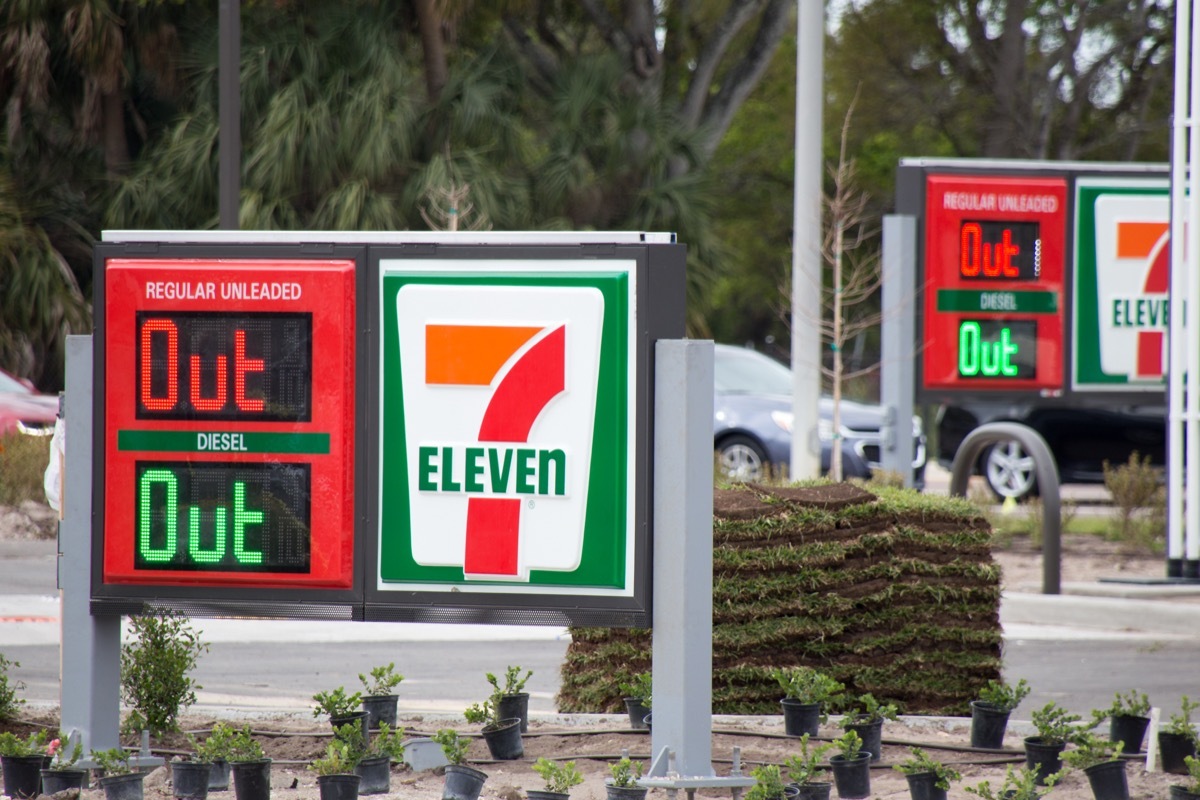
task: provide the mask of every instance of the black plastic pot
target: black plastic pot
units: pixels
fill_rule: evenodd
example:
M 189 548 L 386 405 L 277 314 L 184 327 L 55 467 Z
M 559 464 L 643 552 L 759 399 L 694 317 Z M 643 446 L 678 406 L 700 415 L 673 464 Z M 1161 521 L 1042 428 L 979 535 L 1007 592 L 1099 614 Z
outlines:
M 1150 721 L 1148 717 L 1128 715 L 1112 715 L 1110 719 L 1110 742 L 1122 742 L 1120 753 L 1125 754 L 1135 754 L 1141 752 L 1145 733 Z
M 528 800 L 569 800 L 569 794 L 539 790 L 527 790 L 526 793 Z
M 42 793 L 47 795 L 71 789 L 83 789 L 88 787 L 88 771 L 84 769 L 43 769 L 41 770 L 42 788 Z
M 650 707 L 644 705 L 642 698 L 634 697 L 626 697 L 624 700 L 629 717 L 631 728 L 640 730 L 648 728 L 645 722 L 645 718 L 650 712 Z
M 1129 796 L 1125 764 L 1124 760 L 1116 760 L 1103 762 L 1084 768 L 1084 772 L 1088 779 L 1095 800 L 1129 800 Z
M 524 753 L 519 718 L 502 718 L 497 724 L 483 727 L 482 734 L 492 756 L 495 760 L 513 760 L 521 758 Z
M 830 758 L 830 763 L 837 792 L 840 798 L 861 798 L 870 796 L 870 765 L 872 758 L 867 752 L 861 752 L 851 759 L 841 755 L 836 755 Z
M 784 720 L 785 734 L 791 736 L 801 736 L 806 733 L 813 737 L 818 734 L 821 707 L 819 703 L 804 703 L 793 698 L 785 698 L 780 701 Z
M 645 727 L 649 732 L 652 728 L 652 712 L 646 714 L 644 718 Z
M 1172 785 L 1169 790 L 1169 796 L 1170 800 L 1200 800 L 1200 793 L 1190 792 L 1185 786 L 1179 785 Z
M 215 791 L 223 791 L 228 789 L 230 784 L 231 767 L 229 762 L 223 759 L 217 759 L 212 762 L 209 775 L 209 782 L 208 787 L 210 792 Z
M 378 756 L 363 759 L 355 766 L 355 772 L 360 778 L 358 795 L 387 793 L 390 789 L 391 763 L 389 756 Z
M 520 719 L 520 731 L 523 733 L 528 731 L 528 709 L 529 693 L 524 693 L 502 695 L 497 704 L 497 715 L 500 720 L 515 718 Z
M 797 800 L 829 800 L 832 787 L 832 783 L 826 782 L 807 782 L 796 785 L 798 789 Z
M 1004 737 L 1010 712 L 991 704 L 980 701 L 972 701 L 970 705 L 972 713 L 972 720 L 970 734 L 970 743 L 972 747 L 983 749 L 1002 749 Z
M 881 736 L 883 720 L 864 721 L 853 720 L 843 724 L 844 729 L 855 731 L 862 740 L 861 750 L 870 753 L 872 762 L 880 761 L 882 756 Z
M 45 758 L 39 754 L 29 756 L 0 756 L 0 768 L 2 774 L 4 793 L 11 798 L 31 798 L 37 796 L 40 792 L 41 780 L 41 771 L 45 764 Z
M 321 800 L 356 800 L 359 792 L 360 777 L 356 774 L 332 774 L 318 776 L 317 782 Z
M 488 777 L 486 773 L 464 765 L 450 765 L 445 767 L 445 773 L 442 800 L 477 800 Z
M 209 787 L 209 778 L 211 770 L 211 764 L 207 762 L 189 761 L 171 761 L 170 765 L 173 797 L 185 800 L 206 800 Z
M 1182 734 L 1158 732 L 1158 741 L 1163 771 L 1168 773 L 1179 774 L 1187 774 L 1187 768 L 1183 759 L 1188 756 L 1196 757 L 1197 753 L 1195 741 L 1192 737 Z
M 648 791 L 648 787 L 620 787 L 610 784 L 606 784 L 606 800 L 644 800 Z
M 339 728 L 345 725 L 357 722 L 361 724 L 364 742 L 369 741 L 369 733 L 370 729 L 368 712 L 364 711 L 360 711 L 345 716 L 331 717 L 330 721 L 332 726 L 335 731 Z
M 947 790 L 936 787 L 938 776 L 932 772 L 919 772 L 905 775 L 908 784 L 911 800 L 947 800 Z
M 144 774 L 139 772 L 102 777 L 98 782 L 100 788 L 104 791 L 106 800 L 143 800 L 144 794 Z
M 1023 740 L 1024 744 L 1027 767 L 1032 770 L 1036 770 L 1038 785 L 1045 785 L 1045 780 L 1048 776 L 1061 770 L 1062 766 L 1061 754 L 1065 748 L 1065 743 L 1057 744 L 1047 744 L 1039 737 L 1028 737 Z
M 261 760 L 233 762 L 231 768 L 235 796 L 237 800 L 270 800 L 271 786 L 271 758 Z
M 393 730 L 396 726 L 398 699 L 398 695 L 371 695 L 362 697 L 362 706 L 368 717 L 368 729 L 379 729 L 381 723 L 387 723 Z

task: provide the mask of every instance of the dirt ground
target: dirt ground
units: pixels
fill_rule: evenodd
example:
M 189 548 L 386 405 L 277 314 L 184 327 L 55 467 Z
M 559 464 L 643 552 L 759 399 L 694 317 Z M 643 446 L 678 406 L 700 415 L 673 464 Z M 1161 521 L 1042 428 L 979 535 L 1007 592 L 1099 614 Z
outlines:
M 650 736 L 626 729 L 620 716 L 605 716 L 581 723 L 577 718 L 559 723 L 532 721 L 521 761 L 492 762 L 482 740 L 473 740 L 468 758 L 489 775 L 483 794 L 484 800 L 523 800 L 525 790 L 544 788 L 531 766 L 538 756 L 575 760 L 586 781 L 571 791 L 572 800 L 605 800 L 604 781 L 609 775 L 609 764 L 625 751 L 648 766 L 651 755 Z M 1007 766 L 1023 764 L 1020 736 L 1010 730 L 1003 753 L 969 750 L 969 720 L 904 719 L 884 726 L 884 757 L 871 771 L 871 798 L 909 798 L 905 777 L 891 767 L 908 756 L 907 745 L 921 745 L 933 758 L 956 765 L 963 777 L 950 789 L 949 798 L 970 798 L 965 789 L 986 780 L 998 791 Z M 272 800 L 315 800 L 319 797 L 314 774 L 306 769 L 306 762 L 322 753 L 330 733 L 325 726 L 292 718 L 261 719 L 253 722 L 260 741 L 275 762 L 272 777 Z M 798 750 L 795 740 L 784 736 L 781 717 L 748 718 L 722 717 L 715 720 L 712 753 L 717 774 L 726 775 L 736 747 L 746 772 L 761 763 L 781 764 Z M 1063 542 L 1062 576 L 1064 584 L 1117 576 L 1162 577 L 1163 561 L 1161 555 L 1129 553 L 1120 545 L 1089 536 L 1066 536 Z M 1037 591 L 1042 575 L 1041 554 L 1020 536 L 995 552 L 1006 589 Z M 441 797 L 442 777 L 439 771 L 414 772 L 405 765 L 394 766 L 389 796 L 403 800 L 434 800 Z M 1184 783 L 1181 776 L 1145 771 L 1144 757 L 1125 762 L 1131 800 L 1167 799 L 1170 785 Z M 1056 800 L 1090 800 L 1093 796 L 1084 774 L 1072 773 L 1047 795 Z M 28 509 L 0 510 L 0 536 L 38 536 L 28 524 L 3 524 L 15 516 L 29 518 Z M 147 800 L 172 797 L 166 769 L 157 769 L 145 781 Z M 418 718 L 400 720 L 409 737 L 430 735 L 446 721 Z M 175 735 L 154 744 L 166 755 L 187 751 L 187 739 Z M 58 721 L 50 717 L 26 716 L 16 730 L 31 730 L 29 723 L 53 726 Z M 206 731 L 215 720 L 188 716 L 184 729 Z M 841 729 L 832 724 L 821 728 L 822 739 L 838 736 Z M 700 797 L 729 797 L 729 790 L 699 790 Z M 81 800 L 103 800 L 102 792 L 88 791 Z M 454 726 L 463 734 L 475 734 L 474 729 L 462 722 Z M 231 791 L 214 793 L 214 798 L 233 798 Z M 650 796 L 666 797 L 664 790 L 655 789 Z

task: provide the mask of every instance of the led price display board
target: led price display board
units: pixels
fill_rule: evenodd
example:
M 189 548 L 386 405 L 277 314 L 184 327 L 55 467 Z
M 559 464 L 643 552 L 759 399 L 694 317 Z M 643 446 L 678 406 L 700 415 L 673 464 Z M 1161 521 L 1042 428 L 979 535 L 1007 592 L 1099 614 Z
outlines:
M 108 258 L 103 263 L 105 307 L 103 326 L 103 528 L 101 581 L 104 585 L 349 590 L 354 586 L 356 264 L 346 259 Z
M 925 178 L 925 233 L 922 386 L 927 392 L 948 389 L 991 390 L 1038 390 L 1046 394 L 1059 394 L 1063 386 L 1064 293 L 1066 217 L 1066 180 L 1056 178 L 931 174 Z

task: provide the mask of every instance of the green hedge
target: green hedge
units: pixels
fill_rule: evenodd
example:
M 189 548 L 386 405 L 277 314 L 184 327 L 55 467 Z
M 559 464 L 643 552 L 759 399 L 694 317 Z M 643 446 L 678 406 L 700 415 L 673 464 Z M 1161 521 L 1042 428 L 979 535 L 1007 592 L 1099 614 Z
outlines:
M 746 486 L 714 491 L 713 706 L 714 713 L 779 713 L 780 690 L 770 674 L 775 667 L 808 666 L 818 668 L 845 684 L 850 696 L 868 692 L 910 714 L 965 714 L 980 687 L 1000 676 L 999 569 L 991 558 L 989 525 L 974 507 L 964 501 L 885 487 L 868 491 L 849 484 L 817 483 L 791 487 Z M 564 663 L 558 703 L 561 712 L 623 711 L 618 684 L 651 667 L 651 636 L 648 630 L 576 628 Z

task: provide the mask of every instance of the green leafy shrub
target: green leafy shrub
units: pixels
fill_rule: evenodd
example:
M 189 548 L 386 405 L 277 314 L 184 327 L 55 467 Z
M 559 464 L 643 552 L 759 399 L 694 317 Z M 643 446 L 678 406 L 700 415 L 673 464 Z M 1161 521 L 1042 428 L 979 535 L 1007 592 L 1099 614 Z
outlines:
M 989 680 L 987 684 L 979 693 L 979 701 L 995 708 L 1000 711 L 1010 712 L 1016 708 L 1020 703 L 1031 691 L 1026 680 L 1022 678 L 1013 686 L 1003 681 Z
M 642 762 L 632 761 L 628 756 L 624 756 L 609 766 L 612 778 L 612 785 L 619 788 L 635 788 L 643 770 Z
M 1037 770 L 1024 767 L 1018 770 L 1009 765 L 1006 770 L 1005 779 L 998 790 L 993 790 L 989 781 L 984 781 L 974 786 L 963 787 L 967 793 L 975 795 L 983 800 L 1036 800 L 1050 792 L 1058 774 L 1046 778 L 1047 785 L 1043 786 L 1037 783 L 1038 775 Z
M 906 775 L 922 773 L 932 773 L 936 778 L 935 786 L 942 790 L 949 790 L 951 781 L 957 781 L 961 779 L 961 774 L 951 767 L 930 757 L 925 751 L 918 747 L 910 746 L 910 757 L 895 765 L 895 769 Z
M 25 688 L 23 682 L 10 678 L 8 671 L 10 667 L 20 667 L 19 662 L 9 660 L 0 653 L 0 721 L 9 721 L 15 719 L 20 707 L 25 701 L 17 693 Z
M 1073 769 L 1085 769 L 1094 765 L 1118 759 L 1122 742 L 1113 742 L 1090 733 L 1086 733 L 1076 738 L 1076 747 L 1063 751 L 1062 758 L 1065 765 Z
M 1105 709 L 1100 709 L 1092 711 L 1092 720 L 1089 727 L 1095 727 L 1106 719 L 1116 716 L 1123 716 L 1146 717 L 1150 712 L 1150 703 L 1147 695 L 1137 690 L 1131 690 L 1124 695 L 1116 692 L 1112 705 Z
M 48 736 L 47 731 L 39 731 L 23 738 L 11 732 L 0 733 L 0 756 L 9 756 L 24 757 L 44 754 Z
M 526 683 L 533 674 L 532 670 L 527 670 L 524 676 L 520 675 L 522 667 L 518 666 L 508 666 L 506 669 L 503 687 L 495 675 L 491 673 L 486 674 L 487 681 L 491 684 L 495 691 L 501 695 L 512 695 L 522 693 Z
M 861 748 L 863 741 L 856 731 L 852 730 L 846 730 L 841 737 L 835 739 L 832 743 L 838 750 L 840 755 L 845 759 L 852 760 L 861 752 Z
M 396 665 L 393 662 L 370 669 L 370 678 L 360 672 L 358 676 L 363 686 L 366 695 L 375 697 L 391 695 L 396 687 L 404 680 L 404 676 L 394 671 Z
M 328 715 L 331 719 L 345 717 L 359 712 L 361 703 L 361 693 L 347 694 L 345 687 L 340 686 L 330 691 L 324 691 L 314 694 L 312 698 L 316 706 L 313 711 L 313 716 L 318 717 L 323 714 Z
M 853 702 L 842 720 L 843 726 L 877 722 L 881 722 L 885 720 L 896 720 L 898 716 L 898 707 L 893 703 L 881 704 L 870 692 L 860 696 Z
M 780 767 L 773 764 L 765 764 L 754 768 L 750 774 L 756 779 L 755 785 L 748 790 L 745 795 L 746 800 L 782 800 L 785 796 L 785 788 Z
M 803 703 L 825 703 L 837 697 L 844 691 L 845 686 L 828 675 L 810 667 L 794 667 L 789 669 L 773 669 L 772 676 L 778 683 L 786 698 L 797 700 Z
M 1083 731 L 1080 715 L 1072 714 L 1052 701 L 1041 708 L 1033 711 L 1031 715 L 1031 720 L 1042 743 L 1046 745 L 1063 745 L 1076 740 Z
M 791 781 L 800 784 L 817 782 L 821 775 L 826 753 L 835 748 L 833 743 L 824 743 L 809 747 L 810 735 L 806 733 L 799 738 L 800 754 L 787 757 L 784 763 Z
M 259 761 L 266 758 L 265 754 L 260 743 L 254 738 L 251 727 L 247 725 L 234 733 L 230 740 L 227 759 L 231 762 L 240 762 Z
M 134 771 L 130 761 L 131 753 L 122 747 L 103 750 L 93 750 L 89 753 L 91 759 L 106 777 L 110 776 L 130 774 Z
M 1109 491 L 1118 510 L 1120 527 L 1117 533 L 1120 541 L 1141 548 L 1147 548 L 1160 553 L 1165 544 L 1165 517 L 1160 513 L 1155 513 L 1165 508 L 1165 490 L 1162 484 L 1162 470 L 1151 466 L 1149 457 L 1140 458 L 1136 451 L 1131 453 L 1126 464 L 1112 468 L 1107 460 L 1103 461 L 1104 484 Z
M 346 741 L 337 738 L 327 745 L 324 755 L 310 762 L 309 769 L 322 776 L 338 774 L 352 774 L 359 760 L 352 748 Z
M 460 765 L 464 763 L 469 746 L 469 740 L 461 738 L 454 729 L 439 729 L 430 739 L 439 744 L 449 764 Z
M 195 690 L 201 688 L 188 674 L 195 666 L 200 655 L 208 651 L 208 645 L 202 642 L 183 615 L 172 611 L 165 611 L 150 615 L 130 618 L 131 640 L 121 648 L 121 699 L 133 709 L 125 725 L 132 730 L 147 728 L 156 733 L 177 730 L 179 713 L 196 702 Z
M 231 754 L 237 733 L 228 723 L 219 722 L 214 724 L 209 733 L 203 740 L 198 740 L 193 736 L 189 735 L 189 739 L 198 761 L 210 763 L 221 760 L 227 761 L 231 760 Z
M 50 741 L 46 747 L 45 754 L 51 757 L 50 769 L 57 770 L 64 770 L 73 769 L 75 764 L 82 756 L 82 743 L 78 737 L 69 751 L 63 741 L 70 739 L 61 732 L 58 737 Z
M 1169 718 L 1168 724 L 1163 728 L 1164 732 L 1187 737 L 1195 743 L 1200 741 L 1195 728 L 1191 720 L 1191 713 L 1200 707 L 1200 703 L 1193 703 L 1188 696 L 1184 695 L 1181 699 L 1181 711 L 1177 714 L 1172 714 Z
M 545 791 L 565 794 L 569 793 L 570 788 L 583 782 L 583 776 L 576 766 L 576 761 L 556 762 L 541 756 L 532 766 L 533 770 L 545 781 Z
M 653 687 L 651 670 L 635 674 L 629 681 L 621 681 L 618 685 L 622 696 L 641 699 L 642 706 L 651 707 Z

